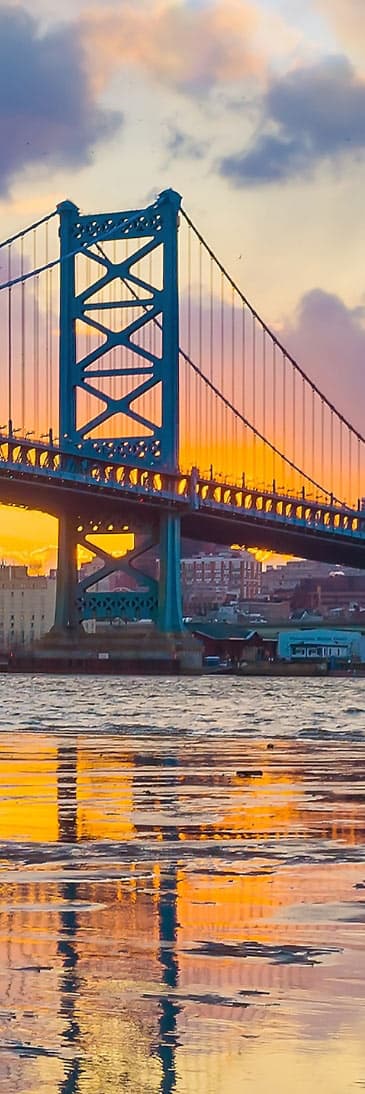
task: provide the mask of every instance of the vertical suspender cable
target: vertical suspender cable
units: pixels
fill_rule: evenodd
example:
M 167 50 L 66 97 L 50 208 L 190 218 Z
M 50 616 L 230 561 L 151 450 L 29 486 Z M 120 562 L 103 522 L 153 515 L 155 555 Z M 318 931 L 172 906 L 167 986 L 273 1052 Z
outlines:
M 112 398 L 115 399 L 117 398 L 118 386 L 118 378 L 115 374 L 112 378 L 111 391 Z M 116 267 L 116 241 L 114 238 L 112 246 L 112 258 L 113 266 Z M 114 361 L 114 369 L 117 370 L 119 366 L 119 361 L 120 353 L 115 352 Z M 122 292 L 122 282 L 120 281 L 119 291 Z M 110 292 L 111 294 L 112 281 L 110 284 Z
M 213 303 L 213 261 L 210 255 L 210 283 L 209 326 L 209 369 L 210 381 L 213 382 L 213 350 L 214 328 Z M 213 447 L 217 428 L 217 423 L 215 419 L 216 413 L 216 400 L 212 398 L 211 394 L 207 395 L 209 399 L 211 408 L 209 438 L 208 442 L 209 446 L 209 460 L 211 468 L 215 462 L 215 455 Z
M 21 420 L 22 430 L 25 435 L 26 431 L 25 410 L 25 284 L 23 280 L 21 283 Z M 21 275 L 23 278 L 24 270 L 24 238 L 22 235 L 21 240 L 21 257 L 20 261 L 21 267 Z
M 9 284 L 8 293 L 8 419 L 10 424 L 12 421 L 12 414 L 13 410 L 12 395 L 13 395 L 12 388 L 12 288 Z M 8 281 L 11 282 L 12 273 L 11 250 L 11 244 L 8 247 Z
M 292 449 L 293 455 L 292 457 L 293 463 L 297 463 L 296 456 L 296 371 L 293 367 L 292 372 L 292 426 L 293 434 Z
M 315 413 L 316 409 L 315 396 L 315 392 L 312 386 L 312 408 L 311 419 L 312 431 L 311 446 L 312 450 L 311 455 L 311 477 L 314 478 L 315 476 Z
M 276 347 L 275 343 L 272 344 L 273 360 L 273 401 L 272 405 L 273 413 L 273 443 L 275 447 L 277 447 L 276 430 L 276 408 L 277 392 L 276 388 L 277 386 Z M 276 455 L 275 451 L 272 455 L 272 465 L 273 481 L 276 477 Z
M 39 437 L 39 275 L 34 278 L 33 299 L 33 363 L 34 371 L 33 375 L 34 389 L 34 424 L 36 436 Z M 36 230 L 33 233 L 33 256 L 34 270 L 37 266 L 37 243 Z
M 264 328 L 262 328 L 262 347 L 263 369 L 263 429 L 262 429 L 264 437 L 266 437 L 266 386 L 267 382 L 266 369 L 266 333 Z M 266 487 L 266 444 L 263 447 L 263 476 L 264 490 Z
M 334 490 L 334 429 L 333 416 L 333 412 L 331 409 L 330 420 L 330 478 L 331 488 L 332 492 L 336 492 Z
M 244 303 L 242 306 L 242 412 L 245 417 L 246 411 L 246 311 Z M 243 475 L 247 473 L 247 428 L 245 424 L 243 424 L 243 445 L 242 466 L 241 470 Z
M 203 409 L 202 388 L 200 379 L 197 377 L 198 394 L 197 403 L 198 429 L 197 432 L 197 466 L 201 466 L 202 455 L 206 441 L 204 433 L 203 414 Z M 202 244 L 199 240 L 199 340 L 198 344 L 199 366 L 201 370 L 203 366 L 203 335 L 202 294 Z
M 282 367 L 283 371 L 282 382 L 282 397 L 283 429 L 283 438 L 282 443 L 283 451 L 285 454 L 286 442 L 286 358 L 284 353 L 282 353 Z M 284 483 L 284 490 L 286 486 L 286 483 Z
M 343 454 L 342 431 L 342 421 L 340 421 L 340 427 L 339 450 L 339 470 L 340 474 L 339 481 L 339 486 L 341 502 L 343 499 Z
M 49 322 L 48 318 L 49 312 L 49 270 L 46 270 L 45 275 L 45 322 L 44 326 L 45 330 L 45 376 L 46 380 L 45 389 L 46 387 L 45 396 L 45 417 L 44 428 L 49 428 L 50 424 L 49 385 L 50 387 L 49 366 Z M 45 223 L 45 262 L 48 266 L 49 256 L 48 222 Z
M 221 276 L 220 287 L 221 291 L 220 300 L 220 389 L 223 394 L 224 390 L 224 289 L 223 272 L 221 272 Z M 226 438 L 224 434 L 225 423 L 223 405 L 222 406 L 222 427 L 221 446 L 222 456 L 226 459 Z M 225 465 L 222 469 L 224 474 L 226 470 Z
M 107 300 L 110 306 L 106 313 L 108 317 L 106 325 L 113 330 L 117 329 L 115 323 L 117 317 L 117 313 L 112 307 L 113 283 L 110 279 L 107 292 Z M 116 369 L 117 353 L 115 349 L 111 354 L 109 362 L 106 354 L 102 359 L 104 368 L 104 362 L 106 367 Z M 104 382 L 109 392 L 110 397 L 114 399 L 115 376 L 106 378 Z M 107 422 L 107 434 L 111 439 L 113 432 L 116 433 L 116 429 L 110 428 L 110 420 L 114 415 L 114 406 L 109 404 L 110 416 Z M 115 250 L 115 239 L 109 247 L 109 253 L 111 249 L 111 260 L 113 263 Z
M 189 368 L 188 374 L 187 407 L 186 406 L 187 418 L 187 423 L 189 414 L 191 415 L 192 431 L 186 428 L 186 440 L 189 445 L 189 463 L 194 464 L 194 458 L 193 445 L 195 449 L 195 438 L 194 434 L 195 422 L 195 393 L 194 391 L 195 377 L 191 375 L 191 371 Z M 192 230 L 189 225 L 188 230 L 188 289 L 187 312 L 187 332 L 188 354 L 191 358 L 192 331 L 191 328 L 191 314 L 192 310 L 191 291 L 192 263 L 191 243 L 192 235 Z
M 252 395 L 253 417 L 253 425 L 256 429 L 257 422 L 256 424 L 256 324 L 254 315 L 252 315 Z M 256 432 L 253 435 L 253 481 L 255 487 L 256 485 Z
M 304 377 L 302 379 L 302 467 L 304 471 L 306 464 L 306 451 L 305 451 L 306 433 L 306 385 Z
M 49 392 L 50 414 L 50 426 L 53 431 L 55 423 L 53 417 L 53 271 L 51 268 L 48 275 L 50 275 L 49 282 Z
M 324 402 L 322 397 L 321 402 L 321 480 L 322 484 L 325 480 L 324 471 L 324 444 L 325 440 L 324 435 Z
M 154 384 L 151 390 L 151 421 L 160 428 L 161 422 L 161 414 L 158 402 L 158 389 L 156 384 Z M 148 346 L 147 346 L 149 353 L 153 353 L 152 342 L 152 334 L 154 323 L 150 321 L 147 328 L 148 332 Z M 152 290 L 153 283 L 152 254 L 150 250 L 148 264 L 148 272 L 149 284 Z M 157 371 L 155 361 L 153 363 L 153 378 L 156 378 Z M 183 375 L 181 375 L 181 392 L 183 389 L 182 383 L 183 381 Z M 180 370 L 180 360 L 179 358 L 178 367 Z
M 120 379 L 120 393 L 121 399 L 126 393 L 127 389 L 128 379 L 124 373 Z M 128 368 L 130 364 L 130 351 L 123 345 L 122 353 L 124 364 L 124 369 Z M 154 324 L 154 353 L 156 354 L 157 350 L 159 333 L 158 332 L 158 328 Z M 129 255 L 129 246 L 128 239 L 125 240 L 125 260 L 127 260 Z M 132 314 L 128 310 L 127 317 L 128 315 L 127 322 L 132 321 Z M 119 428 L 122 436 L 123 430 L 120 417 L 119 422 Z M 122 309 L 123 313 L 122 321 L 125 325 L 125 309 Z M 126 298 L 125 285 L 123 285 L 123 298 Z
M 126 350 L 125 346 L 119 346 L 118 361 L 118 367 L 120 371 L 126 368 Z M 120 330 L 125 329 L 126 323 L 126 311 L 125 307 L 121 307 L 120 312 Z M 125 281 L 120 281 L 120 302 L 122 303 L 125 298 L 126 292 L 126 286 Z M 118 375 L 117 391 L 118 399 L 122 397 L 123 377 Z M 122 260 L 126 258 L 126 247 L 122 247 L 120 256 Z M 153 323 L 152 337 L 153 341 L 155 337 L 155 328 Z M 127 314 L 127 323 L 128 321 L 128 312 Z M 154 348 L 153 346 L 152 352 L 154 352 Z M 121 432 L 121 427 L 119 431 Z M 118 423 L 119 418 L 117 420 Z
M 235 291 L 232 286 L 231 313 L 231 359 L 232 381 L 232 403 L 234 407 L 236 403 L 235 364 Z M 233 417 L 232 442 L 232 447 L 231 470 L 232 471 L 234 482 L 236 477 L 237 457 L 237 419 L 235 414 Z

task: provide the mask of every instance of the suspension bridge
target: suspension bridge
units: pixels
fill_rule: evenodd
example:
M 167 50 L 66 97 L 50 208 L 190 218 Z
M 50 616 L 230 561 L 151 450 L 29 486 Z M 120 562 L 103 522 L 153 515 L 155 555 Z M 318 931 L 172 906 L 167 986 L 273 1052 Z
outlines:
M 175 191 L 166 190 L 147 209 L 83 216 L 72 202 L 63 202 L 50 214 L 1 243 L 0 321 L 2 368 L 0 412 L 0 501 L 54 514 L 59 522 L 56 628 L 65 633 L 87 619 L 153 619 L 164 632 L 181 632 L 180 536 L 229 545 L 253 546 L 330 562 L 365 567 L 365 511 L 362 503 L 365 439 L 308 375 L 257 313 L 192 222 Z M 126 557 L 115 558 L 104 537 L 128 532 L 136 534 L 136 546 Z M 117 569 L 129 575 L 134 588 L 118 593 L 100 592 L 100 582 Z M 80 580 L 77 567 L 77 546 L 87 548 L 100 563 L 95 572 Z M 154 544 L 160 560 L 158 581 L 143 571 L 143 555 Z

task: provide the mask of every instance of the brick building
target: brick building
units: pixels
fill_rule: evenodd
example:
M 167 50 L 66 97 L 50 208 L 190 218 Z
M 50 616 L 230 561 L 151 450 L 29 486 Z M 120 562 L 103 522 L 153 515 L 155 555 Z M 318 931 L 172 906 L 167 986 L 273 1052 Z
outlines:
M 365 573 L 356 574 L 333 573 L 330 577 L 319 579 L 307 579 L 299 583 L 293 592 L 291 599 L 291 606 L 293 611 L 305 610 L 310 611 L 315 610 L 324 616 L 335 609 L 349 610 L 354 608 L 365 609 Z
M 309 579 L 320 582 L 327 578 L 334 572 L 343 573 L 342 568 L 328 563 L 315 562 L 308 560 L 294 559 L 278 566 L 268 565 L 262 575 L 262 592 L 271 597 L 289 597 L 291 592 L 299 583 Z M 360 571 L 348 569 L 347 573 L 358 575 Z
M 217 607 L 231 601 L 239 603 L 247 599 L 253 599 L 259 595 L 261 590 L 262 566 L 249 552 L 228 550 L 215 554 L 199 554 L 190 558 L 184 558 L 181 562 L 182 592 L 185 613 Z

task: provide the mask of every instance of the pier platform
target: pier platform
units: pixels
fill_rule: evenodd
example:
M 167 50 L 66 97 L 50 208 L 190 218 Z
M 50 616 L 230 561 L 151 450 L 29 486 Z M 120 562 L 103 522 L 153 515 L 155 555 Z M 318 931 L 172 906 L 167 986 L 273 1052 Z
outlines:
M 66 632 L 60 632 L 54 629 L 33 645 L 31 649 L 15 651 L 8 665 L 8 671 L 60 673 L 125 674 L 161 674 L 165 675 L 184 674 L 199 674 L 202 670 L 202 646 L 190 633 L 162 633 L 153 624 L 131 623 L 117 628 L 106 626 L 94 634 L 86 633 L 82 627 Z

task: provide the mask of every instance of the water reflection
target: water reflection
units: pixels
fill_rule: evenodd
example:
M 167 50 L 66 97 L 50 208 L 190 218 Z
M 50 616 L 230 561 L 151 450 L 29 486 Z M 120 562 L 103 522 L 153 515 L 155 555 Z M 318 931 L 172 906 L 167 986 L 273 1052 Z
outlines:
M 337 707 L 322 717 L 320 734 L 313 725 L 311 738 L 283 732 L 287 696 L 262 697 L 265 719 L 257 719 L 257 685 L 251 696 L 255 732 L 232 732 L 232 697 L 226 694 L 227 713 L 220 732 L 195 731 L 196 684 L 185 682 L 179 701 L 176 682 L 168 683 L 177 728 L 188 707 L 193 729 L 174 732 L 162 726 L 134 732 L 131 709 L 135 700 L 132 681 L 122 683 L 127 728 L 74 731 L 61 716 L 52 729 L 23 728 L 0 732 L 0 967 L 1 999 L 0 1082 L 10 1094 L 95 1094 L 129 1090 L 136 1094 L 228 1094 L 244 1089 L 257 1094 L 308 1090 L 318 1081 L 329 1094 L 349 1094 L 365 1079 L 363 937 L 365 914 L 365 730 L 364 684 L 358 683 L 356 739 L 352 735 L 342 694 L 335 691 Z M 318 717 L 318 696 L 304 700 L 293 681 L 292 703 L 300 698 L 304 728 Z M 100 681 L 89 681 L 83 696 L 85 721 L 98 708 Z M 221 698 L 226 681 L 210 682 L 213 693 L 205 697 L 205 718 Z M 49 696 L 36 697 L 34 720 L 50 717 Z M 103 700 L 109 714 L 115 702 L 116 682 L 107 680 Z M 145 720 L 151 707 L 150 682 L 139 682 L 139 702 L 145 694 Z M 235 693 L 236 715 L 249 700 L 245 680 L 239 709 Z M 55 696 L 63 681 L 53 684 Z
M 159 958 L 162 974 L 162 982 L 166 987 L 166 994 L 162 993 L 160 999 L 160 1012 L 158 1053 L 162 1066 L 161 1094 L 171 1094 L 176 1088 L 176 1052 L 178 1041 L 177 1030 L 178 1016 L 181 1008 L 171 995 L 178 988 L 179 974 L 177 951 L 177 930 L 178 926 L 177 911 L 177 866 L 175 863 L 161 872 L 158 899 L 159 921 L 159 937 L 160 941 Z M 162 759 L 161 765 L 165 770 L 166 784 L 169 790 L 170 810 L 173 818 L 177 806 L 170 804 L 176 800 L 178 784 L 178 757 L 166 755 Z M 178 828 L 174 824 L 164 827 L 164 839 L 173 841 L 178 838 Z
M 178 1041 L 178 1032 L 177 1028 L 180 1006 L 169 994 L 169 988 L 173 992 L 177 989 L 179 981 L 179 974 L 178 961 L 176 950 L 177 938 L 177 867 L 171 867 L 162 873 L 159 894 L 159 934 L 160 940 L 159 959 L 161 964 L 162 982 L 166 987 L 166 994 L 162 993 L 159 1001 L 160 1011 L 158 1053 L 162 1066 L 161 1094 L 169 1094 L 176 1089 L 176 1052 Z
M 78 1082 L 80 1074 L 80 1052 L 79 1045 L 80 1029 L 77 1017 L 76 1003 L 78 995 L 81 989 L 81 983 L 77 973 L 78 959 L 77 948 L 77 941 L 78 921 L 76 912 L 71 909 L 67 911 L 67 905 L 77 901 L 78 887 L 72 883 L 68 883 L 60 888 L 66 907 L 60 914 L 60 924 L 61 932 L 58 942 L 58 952 L 62 961 L 64 974 L 60 980 L 60 1015 L 64 1022 L 63 1038 L 73 1051 L 70 1064 L 67 1068 L 65 1076 L 60 1087 L 60 1094 L 78 1094 Z

